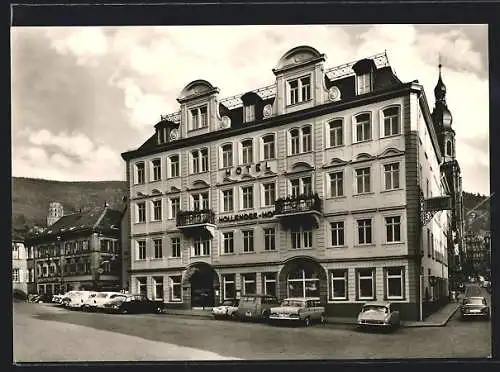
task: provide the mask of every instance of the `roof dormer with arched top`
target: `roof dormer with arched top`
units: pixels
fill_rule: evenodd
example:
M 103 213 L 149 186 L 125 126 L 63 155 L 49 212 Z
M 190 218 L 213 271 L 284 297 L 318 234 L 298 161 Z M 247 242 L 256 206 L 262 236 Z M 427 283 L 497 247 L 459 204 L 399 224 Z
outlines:
M 218 116 L 218 97 L 219 89 L 206 80 L 197 79 L 191 82 L 183 88 L 177 100 L 181 104 L 180 115 L 180 129 L 182 138 L 206 134 L 215 129 L 219 121 Z
M 309 46 L 298 46 L 286 52 L 279 60 L 273 71 L 276 77 L 276 95 L 277 101 L 276 107 L 278 115 L 306 109 L 323 103 L 325 95 L 324 78 L 324 64 L 326 57 L 314 48 Z

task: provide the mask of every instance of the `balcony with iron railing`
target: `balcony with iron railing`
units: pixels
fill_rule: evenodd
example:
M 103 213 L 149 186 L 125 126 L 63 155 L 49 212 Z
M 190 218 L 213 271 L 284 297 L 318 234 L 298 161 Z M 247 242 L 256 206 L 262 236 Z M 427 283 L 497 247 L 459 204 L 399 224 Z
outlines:
M 317 193 L 310 193 L 308 194 L 294 195 L 284 198 L 280 198 L 275 201 L 275 216 L 280 219 L 283 225 L 288 227 L 297 226 L 304 226 L 311 225 L 315 227 L 319 226 L 319 219 L 322 214 L 322 200 Z
M 182 211 L 178 211 L 176 219 L 176 226 L 186 235 L 190 235 L 199 236 L 208 235 L 212 238 L 214 236 L 215 224 L 215 214 L 212 210 L 208 209 L 202 209 L 204 210 Z

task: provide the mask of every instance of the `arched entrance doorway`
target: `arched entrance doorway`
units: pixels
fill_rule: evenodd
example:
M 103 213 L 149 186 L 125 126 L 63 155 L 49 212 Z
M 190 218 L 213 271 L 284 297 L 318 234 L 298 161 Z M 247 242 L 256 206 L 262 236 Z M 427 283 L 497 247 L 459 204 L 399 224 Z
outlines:
M 326 303 L 327 299 L 327 278 L 326 273 L 322 266 L 311 257 L 297 257 L 286 262 L 279 275 L 280 289 L 280 298 L 291 297 L 315 297 L 320 299 L 322 303 Z
M 215 306 L 216 300 L 216 292 L 219 288 L 219 279 L 217 274 L 213 268 L 209 264 L 203 263 L 196 263 L 189 266 L 184 275 L 183 284 L 186 295 L 190 296 L 191 307 L 211 307 Z

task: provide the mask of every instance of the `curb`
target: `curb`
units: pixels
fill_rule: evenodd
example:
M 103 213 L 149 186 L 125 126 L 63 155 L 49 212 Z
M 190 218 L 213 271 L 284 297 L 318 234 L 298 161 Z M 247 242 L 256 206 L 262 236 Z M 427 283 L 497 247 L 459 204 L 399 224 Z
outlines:
M 434 327 L 442 327 L 446 326 L 449 321 L 455 314 L 458 310 L 459 309 L 459 305 L 457 305 L 454 310 L 449 313 L 445 320 L 439 323 L 425 323 L 425 321 L 421 323 L 416 323 L 408 324 L 406 325 L 402 324 L 403 327 L 409 328 L 413 328 Z

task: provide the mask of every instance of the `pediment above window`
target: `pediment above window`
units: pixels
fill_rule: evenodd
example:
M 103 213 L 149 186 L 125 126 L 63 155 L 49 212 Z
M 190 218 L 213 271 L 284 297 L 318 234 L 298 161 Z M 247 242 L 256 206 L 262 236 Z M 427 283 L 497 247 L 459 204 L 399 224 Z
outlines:
M 330 162 L 330 165 L 339 165 L 339 166 L 348 164 L 348 161 L 343 160 L 337 157 L 333 158 L 332 158 Z
M 233 179 L 227 176 L 223 178 L 223 183 L 233 183 L 237 181 Z
M 207 188 L 211 186 L 205 181 L 203 180 L 194 180 L 192 184 L 192 188 L 190 189 L 198 189 Z
M 276 68 L 272 70 L 276 74 L 283 70 L 303 65 L 310 62 L 322 59 L 323 60 L 325 59 L 325 55 L 321 53 L 314 48 L 309 46 L 299 46 L 290 50 L 283 55 L 278 62 Z
M 190 83 L 181 91 L 180 96 L 176 99 L 180 103 L 196 98 L 207 95 L 219 93 L 219 89 L 213 86 L 212 84 L 205 80 L 195 80 Z
M 367 153 L 361 153 L 356 156 L 356 161 L 371 160 L 375 158 L 375 156 L 373 156 Z
M 170 191 L 168 192 L 173 193 L 177 193 L 181 191 L 182 190 L 174 186 L 171 186 Z
M 292 165 L 291 169 L 293 170 L 291 171 L 298 172 L 305 171 L 314 169 L 314 167 L 308 163 L 306 162 L 300 161 L 302 162 L 298 162 Z
M 393 147 L 385 149 L 382 153 L 381 153 L 377 156 L 380 158 L 395 156 L 402 155 L 404 154 L 404 151 L 402 151 L 396 148 L 391 148 Z
M 152 195 L 157 195 L 162 193 L 158 190 L 156 188 L 155 190 L 154 188 L 151 192 Z

